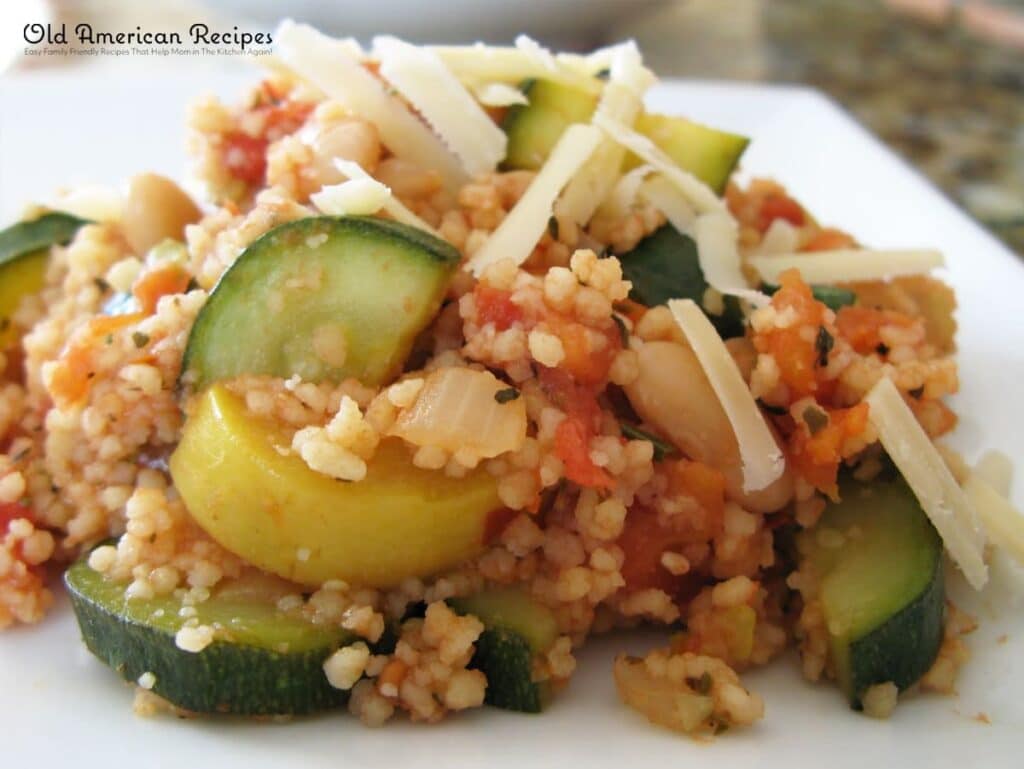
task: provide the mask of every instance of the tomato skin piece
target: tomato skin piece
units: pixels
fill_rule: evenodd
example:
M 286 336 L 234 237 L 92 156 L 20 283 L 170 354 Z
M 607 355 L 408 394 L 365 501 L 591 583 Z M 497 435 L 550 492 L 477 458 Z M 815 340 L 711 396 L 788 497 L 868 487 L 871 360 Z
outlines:
M 498 331 L 505 331 L 516 322 L 521 322 L 524 317 L 523 310 L 511 301 L 512 293 L 502 289 L 495 288 L 483 282 L 479 282 L 474 290 L 474 296 L 478 317 L 481 324 L 493 323 Z
M 797 227 L 803 226 L 806 221 L 805 212 L 798 202 L 784 194 L 770 193 L 763 199 L 758 215 L 758 229 L 762 232 L 766 232 L 776 219 L 782 219 Z
M 30 508 L 17 502 L 11 503 L 0 504 L 0 534 L 5 533 L 9 527 L 11 522 L 15 520 L 24 518 L 31 521 L 35 519 Z
M 266 170 L 266 151 L 268 143 L 264 138 L 254 137 L 240 131 L 231 131 L 224 134 L 222 148 L 224 165 L 231 176 L 251 186 L 257 186 L 263 183 Z
M 856 352 L 865 355 L 878 351 L 882 343 L 880 331 L 883 326 L 892 325 L 908 327 L 913 325 L 914 320 L 900 312 L 859 305 L 841 307 L 837 315 L 836 324 L 840 334 L 849 342 Z

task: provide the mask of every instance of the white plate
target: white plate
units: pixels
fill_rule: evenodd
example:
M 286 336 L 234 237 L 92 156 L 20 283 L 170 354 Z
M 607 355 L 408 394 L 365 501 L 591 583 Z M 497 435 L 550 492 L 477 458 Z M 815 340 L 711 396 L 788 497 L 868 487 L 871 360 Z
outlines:
M 617 702 L 610 673 L 611 656 L 618 650 L 640 651 L 659 641 L 655 635 L 597 640 L 580 653 L 580 669 L 566 693 L 541 717 L 483 709 L 430 728 L 397 721 L 383 730 L 366 730 L 346 716 L 325 716 L 284 725 L 218 721 L 142 720 L 131 714 L 131 691 L 80 647 L 74 621 L 63 603 L 42 626 L 0 635 L 0 750 L 3 766 L 58 766 L 72 759 L 76 768 L 120 766 L 212 766 L 248 769 L 289 764 L 306 767 L 585 767 L 670 766 L 703 760 L 717 767 L 947 767 L 1020 765 L 1024 730 L 1024 630 L 1020 599 L 994 588 L 967 604 L 983 623 L 969 641 L 974 658 L 960 677 L 960 697 L 915 696 L 906 699 L 889 722 L 878 722 L 849 712 L 835 688 L 802 681 L 794 654 L 746 678 L 766 698 L 767 718 L 753 729 L 736 731 L 710 744 L 698 744 L 653 727 Z M 687 114 L 755 137 L 744 168 L 781 179 L 825 221 L 846 228 L 868 243 L 887 246 L 939 246 L 948 256 L 950 277 L 959 292 L 962 392 L 955 405 L 962 418 L 953 443 L 973 459 L 986 447 L 1001 448 L 1019 462 L 1024 458 L 1024 410 L 1017 396 L 1024 377 L 1024 325 L 1016 315 L 1024 288 L 1022 263 L 818 93 L 800 89 L 674 83 L 660 87 L 650 101 L 661 110 Z M 0 215 L 9 220 L 21 203 L 69 181 L 115 181 L 132 172 L 147 168 L 182 175 L 183 105 L 199 90 L 233 91 L 238 81 L 46 78 L 0 83 Z M 1019 508 L 1024 499 L 1019 483 L 1014 495 Z

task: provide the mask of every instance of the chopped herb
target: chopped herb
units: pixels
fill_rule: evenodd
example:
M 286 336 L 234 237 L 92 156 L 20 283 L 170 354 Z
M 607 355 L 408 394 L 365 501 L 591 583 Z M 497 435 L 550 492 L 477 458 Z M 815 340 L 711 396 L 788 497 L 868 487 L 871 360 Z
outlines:
M 678 453 L 676 448 L 671 444 L 664 440 L 655 436 L 636 426 L 624 422 L 619 424 L 622 433 L 627 437 L 634 440 L 645 440 L 651 442 L 654 448 L 653 456 L 654 462 L 661 462 L 668 456 Z
M 612 318 L 618 329 L 622 345 L 625 347 L 628 345 L 629 337 L 629 331 L 622 317 L 613 313 Z
M 824 326 L 819 326 L 819 328 L 815 343 L 815 348 L 818 354 L 817 365 L 823 367 L 828 366 L 828 356 L 834 346 L 834 339 Z
M 137 331 L 132 334 L 132 339 L 136 347 L 141 349 L 149 343 L 150 339 L 149 335 Z
M 105 279 L 101 277 L 94 277 L 94 283 L 102 294 L 103 293 L 107 292 L 111 287 L 109 283 Z
M 856 300 L 856 294 L 848 289 L 825 285 L 815 285 L 810 287 L 814 299 L 824 304 L 832 310 L 837 311 L 842 307 L 854 304 Z M 780 289 L 778 285 L 763 283 L 761 289 L 765 294 L 772 295 Z
M 514 387 L 510 387 L 497 391 L 494 396 L 495 401 L 500 404 L 508 403 L 517 400 L 521 394 L 519 390 Z
M 819 408 L 815 406 L 809 406 L 802 412 L 802 418 L 812 436 L 818 433 L 819 431 L 827 426 L 829 422 L 829 418 L 827 414 Z
M 555 216 L 551 216 L 548 221 L 547 228 L 548 232 L 553 240 L 557 240 L 559 236 L 559 226 L 557 218 Z
M 922 398 L 924 391 L 924 386 L 922 386 L 909 390 L 908 394 L 915 399 L 919 400 Z
M 107 346 L 112 345 L 113 341 L 113 335 L 111 334 L 107 334 L 104 341 Z
M 757 403 L 759 407 L 771 414 L 778 416 L 785 416 L 788 412 L 786 408 L 769 404 L 758 398 Z
M 13 456 L 12 459 L 15 463 L 19 462 L 26 458 L 30 452 L 30 448 L 25 448 Z
M 606 81 L 610 79 L 611 73 L 610 68 L 606 68 L 597 72 L 594 76 L 598 79 Z
M 191 277 L 186 287 L 185 293 L 188 293 L 192 291 L 200 288 L 200 284 L 198 282 L 195 277 Z
M 881 356 L 885 356 L 889 354 L 890 350 L 888 346 L 881 342 L 876 348 L 876 352 Z

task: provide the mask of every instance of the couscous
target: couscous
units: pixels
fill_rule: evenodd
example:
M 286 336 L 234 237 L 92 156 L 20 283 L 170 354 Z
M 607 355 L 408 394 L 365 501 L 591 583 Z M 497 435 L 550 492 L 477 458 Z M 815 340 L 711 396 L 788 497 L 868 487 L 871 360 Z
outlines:
M 138 711 L 294 715 L 343 706 L 371 727 L 401 715 L 428 723 L 483 704 L 536 713 L 572 679 L 576 651 L 591 635 L 644 623 L 665 627 L 669 641 L 643 658 L 620 656 L 612 672 L 623 701 L 660 725 L 692 735 L 756 723 L 766 704 L 740 677 L 796 645 L 807 679 L 834 679 L 852 707 L 885 718 L 909 686 L 952 692 L 973 623 L 945 599 L 944 552 L 976 589 L 986 582 L 986 543 L 1024 557 L 1020 516 L 1009 507 L 998 459 L 974 469 L 939 442 L 958 422 L 944 399 L 956 391 L 954 292 L 928 273 L 942 261 L 934 251 L 873 251 L 818 221 L 776 182 L 732 180 L 748 139 L 643 107 L 654 78 L 631 43 L 582 55 L 553 54 L 524 37 L 513 47 L 417 47 L 383 36 L 368 50 L 287 21 L 275 34 L 278 56 L 268 75 L 234 108 L 206 98 L 189 115 L 191 149 L 208 198 L 198 205 L 173 181 L 148 173 L 133 178 L 123 198 L 69 198 L 64 210 L 34 209 L 0 236 L 0 626 L 42 621 L 52 601 L 50 578 L 62 570 L 87 646 L 137 688 Z

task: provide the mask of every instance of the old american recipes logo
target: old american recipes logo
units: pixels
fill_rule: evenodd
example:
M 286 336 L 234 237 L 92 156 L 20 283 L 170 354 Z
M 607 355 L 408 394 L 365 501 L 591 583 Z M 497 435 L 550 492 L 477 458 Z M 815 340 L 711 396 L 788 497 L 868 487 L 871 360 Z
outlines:
M 270 32 L 241 30 L 234 25 L 230 30 L 213 28 L 205 23 L 194 23 L 186 30 L 147 30 L 138 25 L 132 30 L 101 30 L 88 23 L 79 23 L 69 30 L 66 24 L 28 23 L 23 27 L 23 37 L 28 46 L 25 50 L 26 56 L 91 56 L 104 55 L 127 56 L 156 56 L 241 55 L 270 55 L 273 40 Z

